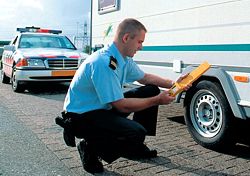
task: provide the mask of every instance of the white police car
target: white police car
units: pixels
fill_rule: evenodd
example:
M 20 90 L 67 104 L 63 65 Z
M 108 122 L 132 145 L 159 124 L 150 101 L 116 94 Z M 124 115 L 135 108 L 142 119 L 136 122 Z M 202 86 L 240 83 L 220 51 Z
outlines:
M 41 81 L 71 81 L 77 69 L 83 61 L 88 55 L 82 52 L 78 51 L 72 42 L 65 36 L 59 34 L 63 31 L 57 30 L 53 30 L 43 29 L 35 27 L 28 27 L 24 28 L 17 28 L 18 33 L 15 38 L 11 41 L 10 45 L 6 45 L 5 44 L 2 59 L 1 83 L 7 83 L 11 82 L 13 91 L 18 92 L 23 92 L 27 88 L 26 86 L 28 82 Z

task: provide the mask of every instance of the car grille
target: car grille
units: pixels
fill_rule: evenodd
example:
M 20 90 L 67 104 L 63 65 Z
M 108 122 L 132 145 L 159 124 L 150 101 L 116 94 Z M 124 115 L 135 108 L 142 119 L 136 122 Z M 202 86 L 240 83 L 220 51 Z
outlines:
M 63 59 L 62 58 L 58 59 L 50 59 L 46 60 L 48 61 L 48 64 L 49 68 L 77 68 L 78 66 L 78 59 L 65 59 L 67 58 Z

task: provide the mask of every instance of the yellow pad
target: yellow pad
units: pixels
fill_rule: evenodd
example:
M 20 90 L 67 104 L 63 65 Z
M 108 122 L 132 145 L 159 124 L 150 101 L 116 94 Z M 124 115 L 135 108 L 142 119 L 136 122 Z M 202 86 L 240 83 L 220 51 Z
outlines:
M 175 96 L 182 91 L 183 91 L 183 88 L 189 84 L 193 83 L 196 80 L 209 69 L 211 65 L 207 62 L 203 62 L 205 63 L 200 64 L 197 68 L 188 74 L 187 77 L 186 77 L 180 82 L 179 83 L 175 82 L 173 86 L 169 89 L 169 93 L 171 96 Z

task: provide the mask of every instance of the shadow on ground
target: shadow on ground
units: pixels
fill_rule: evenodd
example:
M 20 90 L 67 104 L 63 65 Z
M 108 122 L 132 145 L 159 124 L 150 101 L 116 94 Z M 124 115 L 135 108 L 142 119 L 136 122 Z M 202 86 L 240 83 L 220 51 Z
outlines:
M 27 90 L 23 93 L 28 94 L 33 96 L 37 96 L 42 98 L 51 99 L 59 101 L 64 101 L 65 96 L 69 87 L 69 83 L 37 83 L 33 84 L 29 84 Z
M 168 172 L 168 171 L 177 169 L 182 171 L 186 173 L 187 172 L 191 174 L 200 175 L 219 175 L 223 176 L 224 175 L 230 176 L 232 175 L 222 173 L 219 171 L 211 171 L 201 168 L 198 169 L 191 166 L 176 164 L 170 161 L 172 160 L 168 158 L 163 156 L 159 156 L 157 157 L 152 159 L 136 160 L 137 161 L 141 163 L 145 163 L 148 165 L 153 165 L 150 167 L 157 167 L 161 166 L 161 169 L 156 169 L 158 170 L 154 173 L 157 175 L 163 175 Z M 108 174 L 118 176 L 122 175 L 121 174 L 114 172 L 106 171 L 105 169 L 105 173 L 104 175 Z M 135 174 L 137 171 L 139 174 L 142 168 L 138 168 L 138 170 L 134 169 Z
M 69 85 L 69 83 L 53 83 L 55 82 L 51 83 L 47 82 L 45 83 L 37 83 L 29 84 L 28 86 L 28 90 L 27 88 L 28 92 L 26 93 L 33 94 L 50 94 L 65 93 L 67 92 Z

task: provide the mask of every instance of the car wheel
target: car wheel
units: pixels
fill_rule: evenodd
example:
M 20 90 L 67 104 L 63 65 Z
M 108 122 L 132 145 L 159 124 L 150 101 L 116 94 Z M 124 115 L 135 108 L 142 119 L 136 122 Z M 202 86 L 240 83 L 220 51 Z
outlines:
M 224 93 L 221 86 L 218 83 L 204 80 L 197 84 L 192 87 L 187 91 L 184 104 L 185 106 L 185 120 L 188 130 L 195 141 L 199 144 L 205 147 L 210 149 L 219 150 L 226 146 L 227 147 L 231 146 L 236 143 L 233 138 L 233 123 L 234 119 L 230 106 Z
M 17 70 L 13 69 L 12 77 L 11 80 L 12 88 L 14 92 L 18 92 L 19 93 L 24 92 L 25 89 L 23 84 L 20 84 L 20 82 L 16 77 L 16 71 Z
M 1 82 L 5 84 L 11 83 L 10 82 L 10 78 L 6 76 L 3 70 L 1 70 Z

